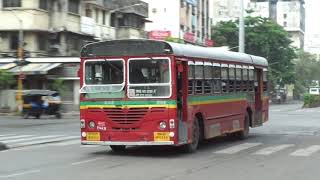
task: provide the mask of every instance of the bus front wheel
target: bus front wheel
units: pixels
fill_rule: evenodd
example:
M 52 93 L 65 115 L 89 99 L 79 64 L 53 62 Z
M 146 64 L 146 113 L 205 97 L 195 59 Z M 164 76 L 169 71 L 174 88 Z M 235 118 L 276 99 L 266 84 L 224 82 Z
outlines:
M 110 145 L 110 149 L 111 147 L 112 151 L 117 152 L 123 152 L 126 148 L 126 146 L 124 145 Z
M 200 137 L 200 127 L 198 118 L 195 118 L 193 122 L 192 131 L 192 142 L 188 144 L 182 146 L 182 150 L 187 153 L 192 153 L 196 151 L 199 145 Z

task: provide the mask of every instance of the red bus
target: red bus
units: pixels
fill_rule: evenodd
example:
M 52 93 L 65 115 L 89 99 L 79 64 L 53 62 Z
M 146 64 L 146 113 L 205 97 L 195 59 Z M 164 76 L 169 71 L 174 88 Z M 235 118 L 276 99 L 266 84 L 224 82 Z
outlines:
M 115 151 L 123 150 L 129 145 L 166 145 L 179 146 L 187 152 L 195 152 L 200 141 L 226 134 L 232 134 L 242 139 L 248 137 L 249 127 L 255 127 L 260 126 L 268 120 L 267 71 L 268 61 L 264 58 L 246 54 L 189 45 L 161 41 L 141 40 L 119 40 L 99 42 L 86 45 L 81 51 L 81 64 L 79 72 L 81 89 L 80 90 L 81 141 L 83 145 L 108 145 Z

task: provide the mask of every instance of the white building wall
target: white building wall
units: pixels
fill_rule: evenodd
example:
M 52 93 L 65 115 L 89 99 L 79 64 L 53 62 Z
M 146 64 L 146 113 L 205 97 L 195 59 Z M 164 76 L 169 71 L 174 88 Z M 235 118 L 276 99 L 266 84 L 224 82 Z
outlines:
M 300 12 L 300 2 L 296 1 L 291 2 L 279 1 L 277 5 L 277 23 L 283 26 L 287 29 L 290 30 L 300 30 L 300 19 L 301 21 Z M 285 22 L 286 22 L 286 26 L 285 27 Z
M 145 29 L 147 31 L 155 31 L 160 30 L 167 31 L 171 31 L 171 36 L 177 38 L 179 38 L 180 21 L 180 0 L 142 0 L 145 2 L 149 4 L 149 15 L 148 19 L 152 21 L 153 22 L 147 23 L 146 22 Z
M 240 12 L 240 0 L 211 0 L 213 1 L 213 5 L 212 9 L 213 13 L 213 24 L 216 24 L 217 22 L 224 21 L 234 20 L 239 18 Z M 244 8 L 247 9 L 250 5 L 250 0 L 244 0 Z

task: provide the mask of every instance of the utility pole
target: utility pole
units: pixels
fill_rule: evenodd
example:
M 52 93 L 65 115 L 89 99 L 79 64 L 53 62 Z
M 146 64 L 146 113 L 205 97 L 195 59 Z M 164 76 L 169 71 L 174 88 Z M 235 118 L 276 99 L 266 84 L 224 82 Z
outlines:
M 23 86 L 23 74 L 21 68 L 21 67 L 24 63 L 24 44 L 23 27 L 23 23 L 22 19 L 17 16 L 14 10 L 10 9 L 13 13 L 16 18 L 18 19 L 19 23 L 19 28 L 18 43 L 17 56 L 18 60 L 17 63 L 19 67 L 19 72 L 17 90 L 17 94 L 16 99 L 17 97 L 18 111 L 21 112 L 22 112 L 23 102 L 22 96 Z
M 239 52 L 244 53 L 245 51 L 245 35 L 244 18 L 244 4 L 243 0 L 240 0 L 240 9 L 239 26 Z

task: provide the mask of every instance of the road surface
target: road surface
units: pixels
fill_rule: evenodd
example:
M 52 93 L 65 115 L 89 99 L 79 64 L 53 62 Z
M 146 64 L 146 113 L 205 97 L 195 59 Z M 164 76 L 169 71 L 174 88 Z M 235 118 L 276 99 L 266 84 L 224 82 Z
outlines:
M 251 134 L 249 138 L 243 141 L 238 141 L 225 137 L 215 139 L 202 145 L 197 153 L 191 154 L 183 154 L 172 148 L 164 147 L 160 148 L 148 147 L 130 147 L 125 153 L 114 153 L 108 147 L 94 146 L 79 146 L 79 139 L 73 137 L 79 135 L 79 122 L 76 116 L 60 120 L 46 119 L 23 122 L 12 117 L 11 121 L 0 116 L 0 140 L 2 136 L 12 148 L 8 150 L 0 151 L 0 179 L 25 179 L 40 180 L 44 179 L 53 180 L 59 179 L 74 180 L 100 179 L 117 180 L 127 179 L 136 180 L 171 180 L 175 179 L 188 180 L 199 179 L 203 180 L 222 179 L 228 180 L 232 179 L 261 180 L 279 179 L 284 180 L 318 180 L 320 176 L 319 166 L 320 158 L 320 108 L 308 109 L 301 109 L 301 104 L 293 104 L 289 105 L 274 105 L 270 107 L 270 121 L 262 127 L 251 129 Z M 46 136 L 60 136 L 62 141 L 50 141 L 46 143 L 31 143 L 53 139 L 59 137 L 44 137 Z M 22 143 L 30 143 L 24 146 L 14 146 Z M 62 139 L 68 137 L 71 139 Z

